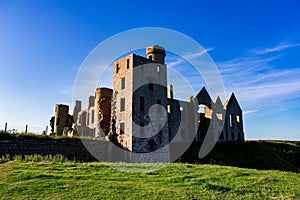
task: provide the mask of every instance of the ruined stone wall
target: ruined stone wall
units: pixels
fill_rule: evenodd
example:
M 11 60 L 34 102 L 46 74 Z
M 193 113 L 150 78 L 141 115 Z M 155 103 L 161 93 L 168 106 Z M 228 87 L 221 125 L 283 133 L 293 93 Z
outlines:
M 179 136 L 180 142 L 190 142 L 196 137 L 197 127 L 198 122 L 197 121 L 197 107 L 194 103 L 193 101 L 188 102 L 186 101 L 179 101 L 181 106 L 180 112 L 181 114 L 181 119 L 179 132 Z
M 120 82 L 121 78 L 125 76 L 125 74 L 129 72 L 132 68 L 133 70 L 133 60 L 134 54 L 132 54 L 130 55 L 125 57 L 119 60 L 114 63 L 114 69 L 113 82 L 114 88 L 117 84 L 121 84 L 118 82 Z
M 168 109 L 170 113 L 169 116 L 169 133 L 171 133 L 172 142 L 188 142 L 192 139 L 196 137 L 197 127 L 198 122 L 197 117 L 197 105 L 192 101 L 189 102 L 171 99 L 169 99 L 168 104 Z
M 55 109 L 54 130 L 54 134 L 59 136 L 63 135 L 64 126 L 65 127 L 66 127 L 68 123 L 68 118 L 69 106 L 60 104 L 57 104 Z
M 179 100 L 173 99 L 168 99 L 168 108 L 167 106 L 168 114 L 168 129 L 170 141 L 174 138 L 179 130 L 179 128 L 181 117 L 180 107 Z
M 226 106 L 226 114 L 224 130 L 224 136 L 226 141 L 244 141 L 243 124 L 243 119 L 242 112 L 237 103 L 235 100 L 231 100 Z
M 115 121 L 116 131 L 119 143 L 124 147 L 131 151 L 140 152 L 146 152 L 153 148 L 156 149 L 168 143 L 168 135 L 167 116 L 160 116 L 160 114 L 165 114 L 167 102 L 167 94 L 166 65 L 157 63 L 144 57 L 132 54 L 119 60 L 114 63 L 114 76 L 113 80 L 114 84 L 114 91 L 113 114 L 112 116 Z M 162 112 L 155 112 L 159 115 L 150 120 L 156 121 L 152 127 L 147 126 L 149 123 L 149 109 L 156 104 L 160 104 L 162 107 Z M 141 106 L 140 97 L 144 97 L 144 108 L 141 112 Z M 151 92 L 148 88 L 149 83 L 153 83 Z M 159 123 L 155 123 L 162 118 L 165 118 L 164 122 Z M 149 139 L 147 135 L 156 135 L 155 137 Z M 145 130 L 140 130 L 144 127 L 145 125 Z
M 168 131 L 167 102 L 167 76 L 166 65 L 157 63 L 150 63 L 141 65 L 135 68 L 134 72 L 133 89 L 134 90 L 133 97 L 133 108 L 132 106 L 133 113 L 132 120 L 138 125 L 133 128 L 133 140 L 135 135 L 137 137 L 140 139 L 135 138 L 133 142 L 133 151 L 140 152 L 145 152 L 154 150 L 159 149 L 169 143 Z M 143 103 L 143 109 L 141 107 Z
M 113 104 L 112 117 L 115 122 L 115 131 L 118 136 L 118 141 L 120 145 L 130 150 L 132 149 L 132 142 L 131 138 L 132 134 L 132 117 L 131 119 L 132 113 L 132 79 L 133 60 L 134 54 L 132 54 L 119 60 L 114 63 L 114 74 L 113 78 L 114 88 L 114 98 L 112 104 Z
M 89 96 L 88 103 L 88 109 L 90 109 L 90 108 L 95 106 L 95 100 L 94 102 L 95 97 L 93 96 Z
M 226 139 L 224 131 L 225 121 L 226 115 L 226 111 L 224 108 L 224 106 L 221 101 L 220 97 L 218 97 L 213 105 L 213 112 L 212 119 L 215 131 L 214 131 L 216 135 L 215 138 L 216 140 L 217 138 L 218 142 L 226 142 Z
M 82 108 L 82 102 L 78 100 L 76 100 L 75 102 L 74 111 L 73 109 L 73 114 L 74 122 L 77 123 L 78 119 L 78 115 Z
M 112 96 L 113 90 L 108 88 L 97 88 L 95 94 L 95 109 L 97 129 L 97 134 L 101 136 L 109 135 L 108 134 L 110 129 L 111 111 L 111 106 Z
M 8 155 L 12 158 L 17 155 L 25 156 L 26 155 L 40 155 L 45 156 L 50 155 L 54 156 L 57 155 L 61 155 L 65 157 L 69 160 L 72 160 L 86 162 L 102 161 L 105 162 L 134 162 L 134 159 L 131 158 L 126 151 L 115 147 L 111 142 L 107 141 L 84 140 L 83 142 L 80 140 L 71 141 L 49 140 L 40 141 L 28 140 L 5 140 L 0 142 L 0 157 Z
M 85 146 L 83 145 L 81 141 L 67 141 L 51 140 L 39 141 L 21 140 L 19 141 L 7 140 L 5 141 L 0 141 L 0 156 L 9 154 L 11 157 L 17 155 L 33 155 L 37 154 L 44 155 L 56 155 L 60 154 L 71 160 L 84 161 L 97 161 L 89 152 Z M 85 145 L 94 152 L 99 155 L 99 157 L 104 161 L 108 159 L 107 156 L 110 156 L 108 150 L 108 141 L 86 141 Z
M 84 132 L 84 134 L 87 136 L 96 137 L 96 127 L 97 123 L 95 111 L 95 107 L 90 107 L 90 108 L 86 110 L 87 115 L 86 116 L 86 129 L 88 130 L 89 134 L 86 133 L 88 132 Z
M 112 112 L 112 117 L 115 121 L 115 125 L 116 133 L 118 136 L 118 142 L 124 147 L 132 151 L 132 137 L 134 134 L 138 134 L 134 128 L 133 129 L 134 124 L 133 119 L 134 114 L 133 109 L 134 104 L 133 99 L 133 95 L 134 87 L 133 83 L 134 79 L 138 77 L 138 75 L 133 76 L 134 68 L 147 63 L 154 63 L 146 58 L 133 54 L 125 57 L 119 60 L 114 63 L 114 74 L 113 78 L 114 90 L 114 98 L 112 104 L 113 109 Z M 122 106 L 125 109 L 121 109 Z

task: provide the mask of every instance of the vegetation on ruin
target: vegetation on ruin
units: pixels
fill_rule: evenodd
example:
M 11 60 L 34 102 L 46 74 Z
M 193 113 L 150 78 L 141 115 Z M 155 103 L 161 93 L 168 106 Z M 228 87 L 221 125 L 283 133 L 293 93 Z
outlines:
M 132 173 L 116 170 L 102 163 L 79 163 L 65 160 L 62 156 L 47 157 L 35 156 L 17 157 L 11 161 L 7 160 L 0 164 L 0 198 L 3 199 L 107 199 L 270 199 L 296 199 L 300 198 L 300 178 L 299 174 L 291 172 L 282 172 L 274 170 L 259 170 L 211 165 L 207 165 L 176 163 L 171 164 L 166 167 L 155 171 L 144 173 Z M 126 164 L 118 163 L 115 165 L 123 165 L 129 167 L 137 166 L 137 164 Z M 151 168 L 151 164 L 138 164 L 139 167 Z
M 80 141 L 81 139 L 90 140 L 102 140 L 103 138 L 82 137 L 72 136 L 74 137 L 62 136 L 58 136 L 41 134 L 27 133 L 6 133 L 2 131 L 2 133 L 0 130 L 0 141 L 3 140 L 29 140 L 40 141 L 51 140 L 70 141 Z

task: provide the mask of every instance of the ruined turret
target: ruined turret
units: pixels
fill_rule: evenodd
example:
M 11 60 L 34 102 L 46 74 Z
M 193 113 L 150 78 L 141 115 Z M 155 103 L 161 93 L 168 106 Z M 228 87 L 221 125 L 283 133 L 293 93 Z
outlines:
M 165 64 L 165 57 L 166 55 L 165 50 L 162 46 L 156 45 L 152 46 L 151 46 L 146 49 L 146 57 L 150 60 L 156 61 L 157 62 L 161 64 Z

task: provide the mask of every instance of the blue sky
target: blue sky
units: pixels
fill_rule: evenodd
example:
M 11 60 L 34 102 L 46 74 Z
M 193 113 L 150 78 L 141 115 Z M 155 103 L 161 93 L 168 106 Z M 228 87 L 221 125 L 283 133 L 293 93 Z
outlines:
M 235 92 L 244 112 L 245 135 L 247 139 L 288 139 L 300 140 L 300 23 L 300 3 L 296 0 L 262 2 L 258 1 L 188 1 L 126 1 L 122 2 L 112 1 L 29 1 L 0 0 L 0 89 L 2 96 L 0 103 L 0 129 L 4 128 L 4 123 L 8 122 L 9 128 L 23 130 L 28 123 L 30 131 L 39 132 L 45 128 L 54 112 L 55 103 L 72 103 L 73 84 L 78 70 L 82 62 L 92 49 L 101 42 L 109 37 L 125 30 L 142 27 L 162 27 L 172 29 L 183 33 L 193 38 L 205 48 L 216 63 L 222 75 L 228 98 L 231 92 Z M 180 63 L 179 58 L 172 63 Z

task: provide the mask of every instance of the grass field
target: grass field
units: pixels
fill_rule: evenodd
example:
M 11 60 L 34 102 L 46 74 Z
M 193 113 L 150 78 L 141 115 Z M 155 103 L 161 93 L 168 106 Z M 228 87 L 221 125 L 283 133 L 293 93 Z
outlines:
M 145 173 L 132 173 L 116 170 L 102 163 L 81 163 L 65 161 L 61 158 L 44 159 L 38 156 L 34 157 L 27 157 L 24 161 L 20 158 L 10 161 L 3 159 L 0 165 L 0 198 L 3 199 L 112 199 L 300 199 L 300 178 L 299 173 L 286 172 L 282 172 L 274 170 L 260 170 L 221 166 L 215 165 L 206 165 L 175 163 L 159 170 Z M 138 167 L 150 168 L 152 164 L 139 164 Z M 133 164 L 126 164 L 118 163 L 126 167 L 133 167 Z
M 211 152 L 203 159 L 198 158 L 199 147 L 192 147 L 183 155 L 181 160 L 184 162 L 195 163 L 195 162 L 205 164 L 215 164 L 247 168 L 255 169 L 270 170 L 274 169 L 276 170 L 285 171 L 300 172 L 300 141 L 290 141 L 268 140 L 259 140 L 255 141 L 253 140 L 251 141 L 246 141 L 243 143 L 231 143 L 217 144 Z

